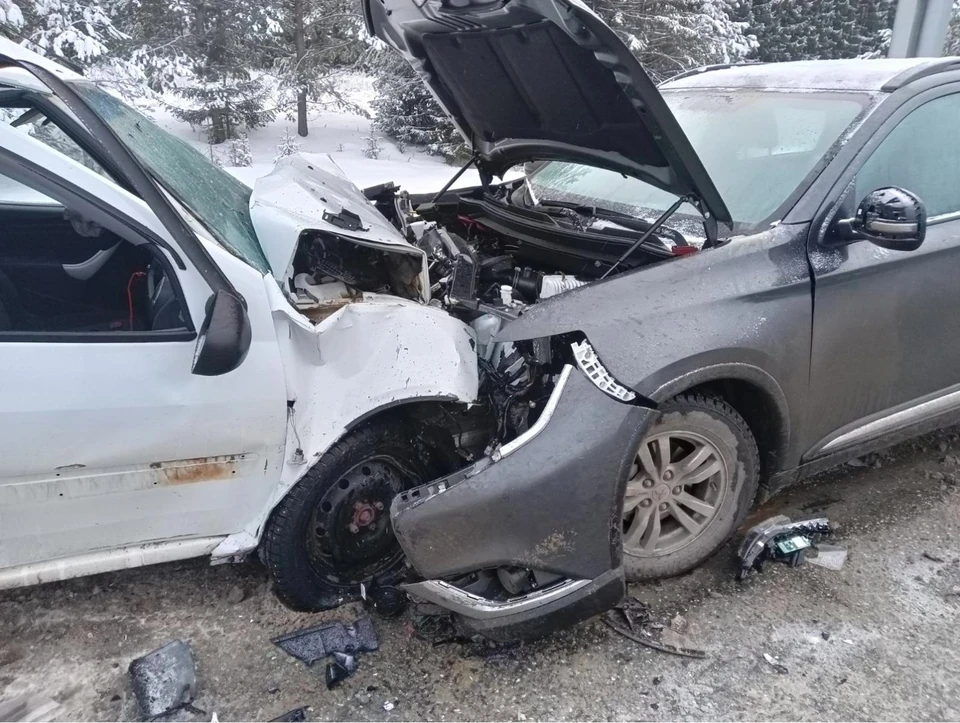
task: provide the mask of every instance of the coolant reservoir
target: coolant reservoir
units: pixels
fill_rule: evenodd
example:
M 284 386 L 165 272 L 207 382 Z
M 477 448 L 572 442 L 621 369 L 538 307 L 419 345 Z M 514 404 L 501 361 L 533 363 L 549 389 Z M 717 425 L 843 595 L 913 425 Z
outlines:
M 502 319 L 496 315 L 490 314 L 485 314 L 472 321 L 471 326 L 475 331 L 477 339 L 477 352 L 479 357 L 489 362 L 493 352 L 493 347 L 492 338 L 498 333 L 502 326 Z

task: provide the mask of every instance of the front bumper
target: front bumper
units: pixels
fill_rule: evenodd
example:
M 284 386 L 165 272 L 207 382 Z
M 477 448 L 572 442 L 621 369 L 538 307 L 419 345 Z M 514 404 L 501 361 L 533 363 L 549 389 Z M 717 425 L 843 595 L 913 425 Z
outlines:
M 426 581 L 409 586 L 408 591 L 458 613 L 463 626 L 494 638 L 530 637 L 590 617 L 615 604 L 623 594 L 621 523 L 623 493 L 637 446 L 655 411 L 617 401 L 604 394 L 583 374 L 567 366 L 539 422 L 530 431 L 494 454 L 456 473 L 399 495 L 391 507 L 392 526 L 411 564 Z M 501 604 L 474 597 L 442 581 L 446 578 L 506 566 L 526 568 L 563 576 L 562 583 Z

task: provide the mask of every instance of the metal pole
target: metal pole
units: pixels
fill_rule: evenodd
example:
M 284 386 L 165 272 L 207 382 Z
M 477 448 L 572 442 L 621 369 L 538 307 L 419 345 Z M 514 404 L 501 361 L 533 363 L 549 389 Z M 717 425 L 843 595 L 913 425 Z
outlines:
M 897 7 L 888 56 L 892 58 L 927 57 L 938 57 L 942 55 L 947 29 L 952 12 L 953 0 L 899 0 Z

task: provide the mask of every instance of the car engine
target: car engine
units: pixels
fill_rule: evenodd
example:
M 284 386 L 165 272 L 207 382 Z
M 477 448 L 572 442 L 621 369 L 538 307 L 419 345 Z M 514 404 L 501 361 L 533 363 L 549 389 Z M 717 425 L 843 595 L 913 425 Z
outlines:
M 308 232 L 302 238 L 294 260 L 291 292 L 302 312 L 317 322 L 347 304 L 361 301 L 364 294 L 383 293 L 429 303 L 461 319 L 475 331 L 480 379 L 481 407 L 455 420 L 458 453 L 470 461 L 525 432 L 537 418 L 564 363 L 575 363 L 575 348 L 582 335 L 570 334 L 570 339 L 540 339 L 518 343 L 494 341 L 501 328 L 531 305 L 586 285 L 610 274 L 693 250 L 676 231 L 664 228 L 618 269 L 618 248 L 630 248 L 649 226 L 618 227 L 620 238 L 603 238 L 601 244 L 575 240 L 589 227 L 589 210 L 566 208 L 557 211 L 559 232 L 539 238 L 492 228 L 482 211 L 474 212 L 479 204 L 491 202 L 504 209 L 520 184 L 505 184 L 491 196 L 489 190 L 447 194 L 440 200 L 414 197 L 390 183 L 363 192 L 381 214 L 397 228 L 409 244 L 426 254 L 428 272 L 423 274 L 423 256 L 375 248 L 325 232 Z M 557 243 L 566 243 L 561 254 L 544 254 L 544 244 Z M 598 247 L 614 248 L 602 262 L 594 251 Z M 556 258 L 562 267 L 549 263 Z

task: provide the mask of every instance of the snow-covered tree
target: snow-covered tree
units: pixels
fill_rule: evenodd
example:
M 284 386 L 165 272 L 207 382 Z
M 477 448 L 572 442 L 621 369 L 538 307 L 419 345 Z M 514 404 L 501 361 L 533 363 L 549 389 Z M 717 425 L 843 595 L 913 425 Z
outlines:
M 264 6 L 245 0 L 219 0 L 211 6 L 202 0 L 192 0 L 193 4 L 188 34 L 182 40 L 183 53 L 192 61 L 191 76 L 176 82 L 173 91 L 180 101 L 170 108 L 177 117 L 192 124 L 205 126 L 211 141 L 216 144 L 239 136 L 243 129 L 259 127 L 272 120 L 276 112 L 270 97 L 270 91 L 257 69 L 262 57 L 258 50 L 257 39 L 269 30 L 270 18 L 268 10 Z
M 248 167 L 252 165 L 252 153 L 247 135 L 242 133 L 229 141 L 228 156 L 229 165 L 239 167 Z
M 308 112 L 310 106 L 335 107 L 358 111 L 340 91 L 338 81 L 338 70 L 355 63 L 367 48 L 366 36 L 358 4 L 353 0 L 284 0 L 276 6 L 276 20 L 270 50 L 274 57 L 273 69 L 279 79 L 281 109 L 292 120 L 297 119 L 297 134 L 303 137 L 308 134 Z
M 734 19 L 732 15 L 734 8 L 725 0 L 586 0 L 588 4 L 619 34 L 655 81 L 660 81 L 689 68 L 707 64 L 733 62 L 746 58 L 757 46 L 756 39 L 748 33 L 746 21 Z
M 469 152 L 464 140 L 450 119 L 437 103 L 426 87 L 407 62 L 393 50 L 381 50 L 370 64 L 376 76 L 375 87 L 377 95 L 372 104 L 374 111 L 373 128 L 403 145 L 415 145 L 425 148 L 427 152 L 452 158 L 466 158 Z
M 23 16 L 19 6 L 12 0 L 0 0 L 0 28 L 6 27 L 14 31 L 18 30 L 23 24 Z
M 291 134 L 289 128 L 285 128 L 283 137 L 277 147 L 277 154 L 274 158 L 274 163 L 278 162 L 283 158 L 300 152 L 300 145 L 295 136 Z
M 955 0 L 953 7 L 953 14 L 948 29 L 944 50 L 944 55 L 960 55 L 960 0 Z
M 895 7 L 895 0 L 741 0 L 736 16 L 748 23 L 750 32 L 756 35 L 759 42 L 756 59 L 767 62 L 832 58 L 881 57 L 888 46 Z

